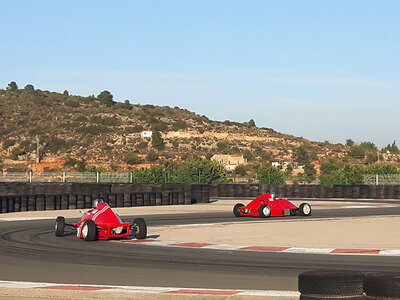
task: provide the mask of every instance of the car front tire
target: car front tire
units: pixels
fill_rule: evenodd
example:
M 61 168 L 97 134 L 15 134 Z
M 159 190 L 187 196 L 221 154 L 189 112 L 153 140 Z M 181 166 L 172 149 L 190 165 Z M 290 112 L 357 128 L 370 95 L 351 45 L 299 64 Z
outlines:
M 271 208 L 267 205 L 263 205 L 258 209 L 260 217 L 265 218 L 270 217 L 271 213 Z
M 58 238 L 59 237 L 64 235 L 65 223 L 65 218 L 60 216 L 58 217 L 57 217 L 55 225 L 55 234 Z
M 302 203 L 299 207 L 299 212 L 301 216 L 310 216 L 311 214 L 311 206 L 307 203 Z
M 86 220 L 82 228 L 82 236 L 85 241 L 93 241 L 96 239 L 97 235 L 97 227 L 94 221 L 92 220 Z
M 144 219 L 140 218 L 138 218 L 134 220 L 132 226 L 133 231 L 133 235 L 138 239 L 145 239 L 147 235 L 147 226 Z

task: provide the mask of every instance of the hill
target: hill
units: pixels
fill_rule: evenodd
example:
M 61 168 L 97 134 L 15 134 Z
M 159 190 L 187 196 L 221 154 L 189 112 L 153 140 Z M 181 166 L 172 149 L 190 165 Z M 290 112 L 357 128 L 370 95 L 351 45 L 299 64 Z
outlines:
M 4 166 L 13 158 L 15 163 L 25 161 L 31 166 L 36 157 L 36 150 L 39 143 L 41 159 L 54 160 L 68 163 L 71 167 L 79 161 L 84 161 L 88 164 L 106 169 L 119 169 L 135 164 L 146 162 L 146 157 L 152 162 L 183 161 L 193 157 L 202 157 L 209 158 L 214 154 L 244 154 L 252 164 L 260 164 L 275 161 L 301 162 L 303 154 L 317 166 L 328 157 L 337 157 L 342 158 L 348 155 L 349 149 L 341 144 L 311 142 L 302 138 L 280 133 L 270 128 L 257 128 L 253 120 L 243 123 L 227 121 L 223 122 L 211 120 L 205 116 L 196 114 L 185 109 L 174 107 L 147 105 L 113 102 L 111 93 L 105 91 L 97 96 L 86 97 L 69 95 L 68 92 L 58 93 L 24 88 L 16 89 L 0 90 L 0 115 L 3 121 L 0 125 L 0 156 Z M 141 131 L 161 132 L 161 144 L 157 145 L 150 139 L 141 137 Z M 355 158 L 362 161 L 366 156 L 364 152 L 363 157 Z M 59 168 L 60 162 L 54 165 L 55 169 Z M 150 151 L 153 156 L 148 158 Z

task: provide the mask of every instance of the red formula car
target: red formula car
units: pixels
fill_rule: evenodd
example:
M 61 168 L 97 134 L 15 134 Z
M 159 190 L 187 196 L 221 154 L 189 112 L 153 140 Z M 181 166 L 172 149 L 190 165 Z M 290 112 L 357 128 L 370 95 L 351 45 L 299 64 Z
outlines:
M 311 216 L 311 206 L 307 203 L 303 203 L 298 207 L 286 199 L 280 198 L 276 199 L 274 194 L 272 194 L 268 191 L 267 193 L 260 196 L 251 201 L 248 205 L 244 206 L 243 204 L 239 203 L 234 206 L 233 212 L 236 217 L 245 216 L 250 216 L 266 218 L 268 217 L 281 216 L 293 215 L 298 216 Z
M 132 224 L 127 222 L 123 222 L 119 216 L 113 212 L 110 206 L 101 199 L 97 199 L 93 201 L 93 208 L 83 214 L 79 222 L 70 224 L 65 223 L 65 218 L 60 216 L 56 218 L 55 229 L 55 236 L 63 236 L 64 234 L 65 226 L 70 227 L 76 230 L 77 237 L 88 241 L 92 241 L 98 239 L 128 238 L 132 235 L 138 239 L 142 239 L 146 238 L 147 232 L 147 227 L 145 221 L 141 218 L 135 219 Z

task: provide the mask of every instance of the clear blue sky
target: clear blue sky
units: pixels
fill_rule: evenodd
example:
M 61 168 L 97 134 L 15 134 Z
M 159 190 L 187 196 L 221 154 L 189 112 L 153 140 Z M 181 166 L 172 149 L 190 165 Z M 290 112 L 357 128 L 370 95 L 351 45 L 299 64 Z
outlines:
M 30 83 L 37 88 L 82 95 L 96 94 L 108 89 L 117 101 L 128 99 L 133 103 L 178 106 L 217 120 L 247 121 L 254 118 L 257 125 L 317 141 L 345 142 L 349 137 L 357 142 L 371 141 L 382 147 L 396 139 L 400 146 L 400 1 L 379 0 L 291 1 L 178 0 L 174 1 L 1 1 L 0 36 L 0 87 L 5 88 L 10 81 L 16 81 L 21 88 Z

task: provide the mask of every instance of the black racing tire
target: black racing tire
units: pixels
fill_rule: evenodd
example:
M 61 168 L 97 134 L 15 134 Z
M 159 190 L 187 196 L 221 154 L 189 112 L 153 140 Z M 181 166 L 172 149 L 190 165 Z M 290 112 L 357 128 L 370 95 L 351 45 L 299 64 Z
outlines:
M 243 207 L 245 206 L 241 203 L 237 203 L 236 205 L 235 203 L 233 210 L 233 214 L 237 217 L 238 217 L 242 216 L 240 210 L 241 207 Z
M 147 226 L 145 220 L 141 218 L 136 218 L 133 222 L 132 226 L 133 234 L 137 239 L 145 239 L 147 236 Z
M 329 296 L 323 295 L 325 296 L 319 295 L 300 295 L 300 300 L 364 300 L 368 299 L 367 297 L 363 295 L 347 296 L 337 296 L 339 297 L 333 296 Z
M 55 234 L 58 238 L 59 237 L 64 235 L 65 223 L 65 218 L 61 216 L 59 216 L 56 218 L 55 229 Z
M 302 203 L 299 207 L 299 214 L 302 216 L 310 216 L 312 211 L 311 206 L 307 203 Z
M 258 210 L 260 217 L 265 218 L 270 217 L 271 214 L 271 210 L 270 206 L 266 205 L 261 205 L 263 206 L 260 206 Z
M 355 296 L 363 294 L 363 290 L 364 274 L 359 272 L 347 271 L 310 271 L 299 274 L 298 279 L 298 289 L 301 294 L 308 295 L 340 296 Z
M 92 241 L 96 240 L 97 236 L 97 226 L 93 220 L 88 220 L 83 224 L 82 231 L 82 236 L 85 241 Z
M 374 273 L 370 274 L 367 274 L 364 281 L 364 291 L 367 296 L 371 296 L 379 298 L 387 298 L 387 297 L 399 299 L 400 297 L 400 273 Z

